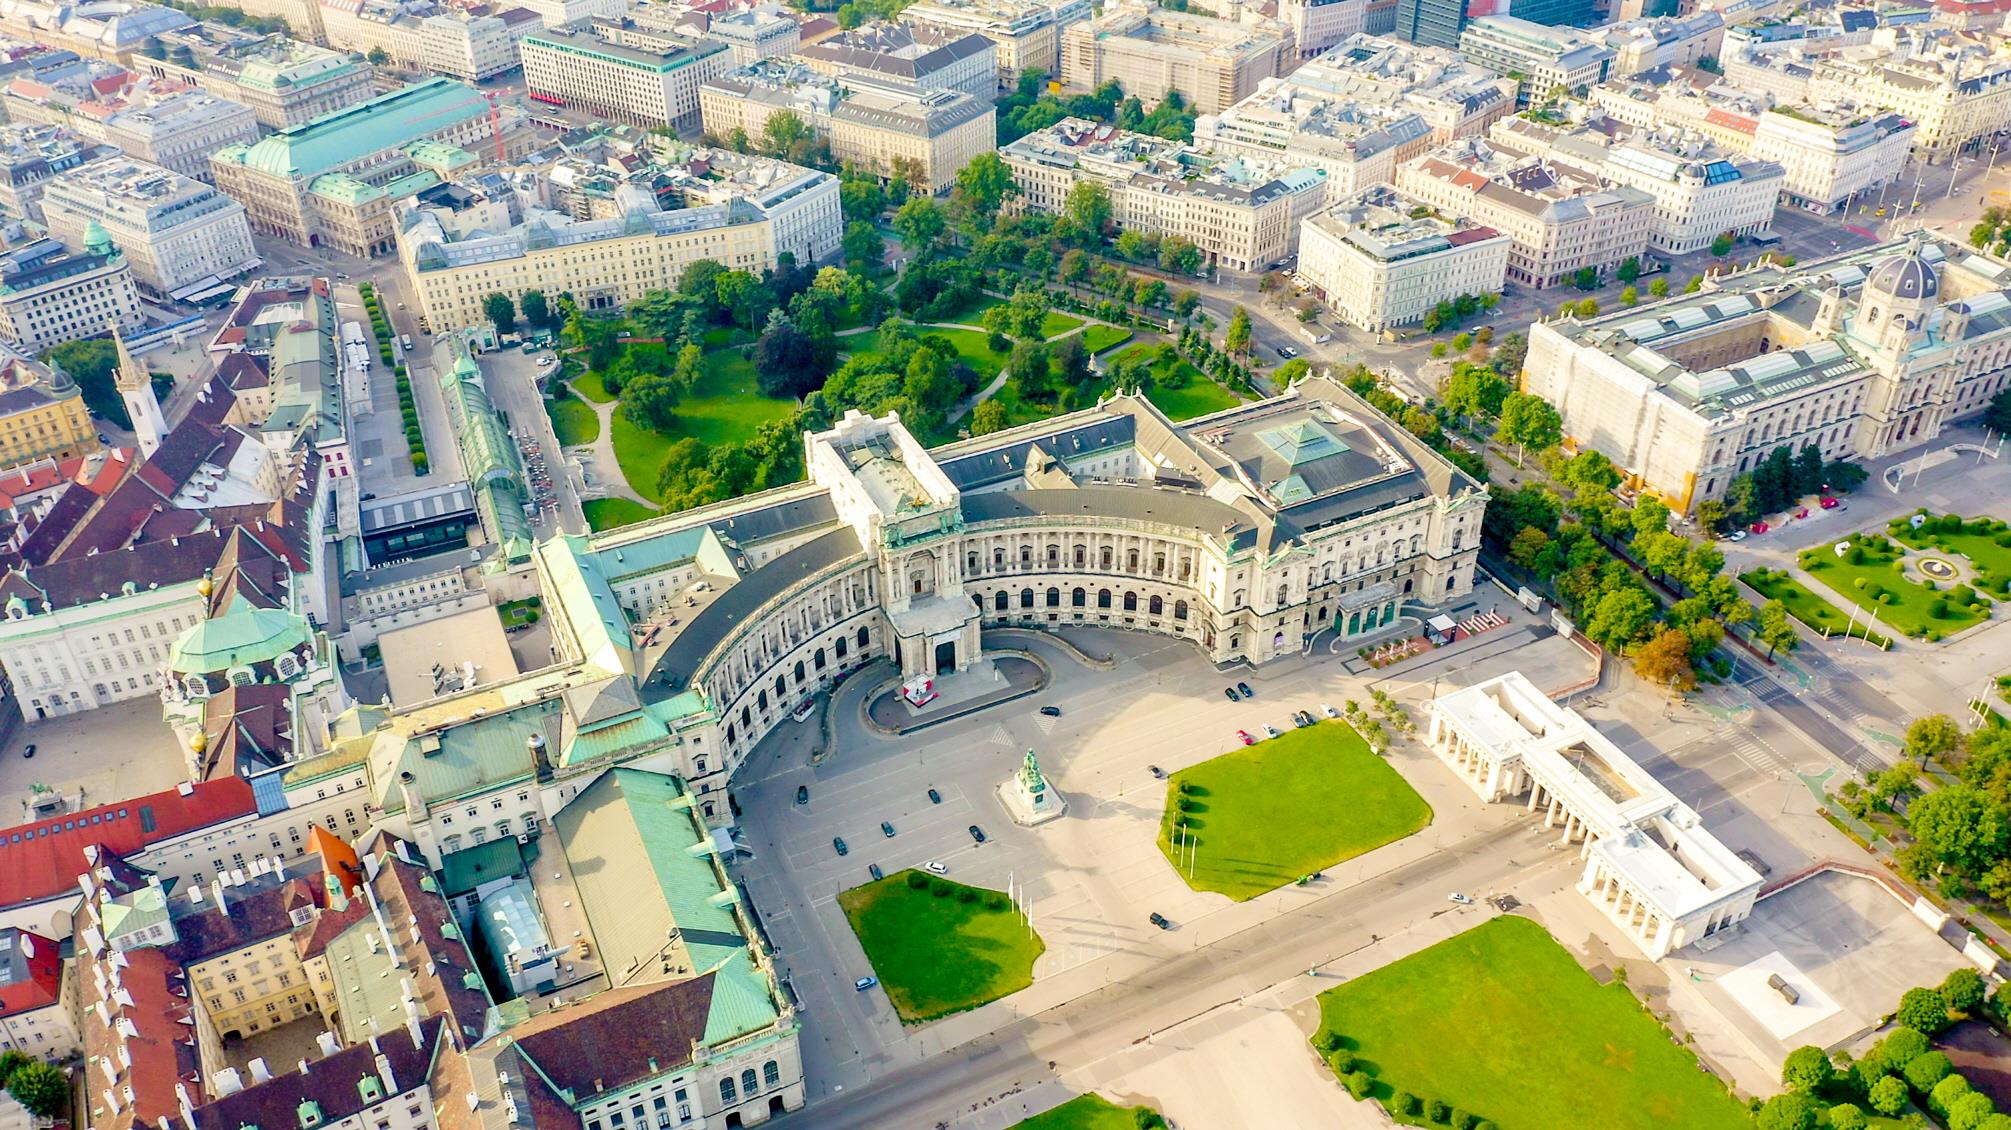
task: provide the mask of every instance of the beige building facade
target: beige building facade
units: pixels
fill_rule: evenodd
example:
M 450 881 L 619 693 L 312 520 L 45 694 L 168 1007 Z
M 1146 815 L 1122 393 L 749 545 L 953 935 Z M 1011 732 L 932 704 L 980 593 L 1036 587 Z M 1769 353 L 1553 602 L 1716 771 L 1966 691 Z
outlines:
M 1069 25 L 1062 34 L 1061 78 L 1071 92 L 1088 92 L 1108 81 L 1116 81 L 1125 93 L 1152 107 L 1174 90 L 1199 113 L 1218 113 L 1254 92 L 1262 80 L 1282 74 L 1295 54 L 1290 30 L 1272 21 L 1242 23 L 1133 4 L 1110 7 L 1101 17 Z
M 1346 323 L 1374 333 L 1420 323 L 1437 304 L 1468 295 L 1500 294 L 1505 277 L 1511 240 L 1490 228 L 1448 222 L 1429 215 L 1413 218 L 1417 203 L 1387 187 L 1374 188 L 1307 218 L 1302 225 L 1296 275 L 1314 287 L 1331 311 Z

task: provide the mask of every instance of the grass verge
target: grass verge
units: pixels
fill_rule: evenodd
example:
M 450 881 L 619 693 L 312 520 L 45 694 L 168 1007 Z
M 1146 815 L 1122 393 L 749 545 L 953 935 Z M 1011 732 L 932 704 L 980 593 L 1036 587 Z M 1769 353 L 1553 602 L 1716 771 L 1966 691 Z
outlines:
M 1030 986 L 1034 962 L 1046 948 L 1022 914 L 1006 902 L 1005 894 L 907 870 L 840 893 L 837 899 L 901 1021 L 918 1023 L 974 1008 Z

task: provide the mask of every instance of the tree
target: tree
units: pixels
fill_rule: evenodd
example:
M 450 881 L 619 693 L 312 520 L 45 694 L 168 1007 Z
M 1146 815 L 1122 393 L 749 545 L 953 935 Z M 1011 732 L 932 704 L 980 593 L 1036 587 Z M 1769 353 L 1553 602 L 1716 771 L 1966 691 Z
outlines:
M 1623 288 L 1620 295 L 1620 299 L 1625 306 L 1632 307 L 1638 304 L 1640 299 L 1638 289 L 1631 285 Z
M 1617 278 L 1624 284 L 1631 284 L 1639 278 L 1641 271 L 1639 259 L 1635 257 L 1629 257 L 1620 264 L 1616 271 Z
M 1756 1122 L 1760 1130 L 1815 1130 L 1818 1124 L 1819 1104 L 1807 1094 L 1789 1093 L 1772 1097 L 1761 1107 Z
M 958 172 L 957 185 L 980 215 L 989 217 L 997 213 L 1004 198 L 1016 189 L 1011 171 L 995 151 L 988 150 L 972 160 Z
M 1875 1111 L 1888 1117 L 1896 1117 L 1904 1108 L 1909 1098 L 1907 1084 L 1893 1076 L 1885 1076 L 1873 1083 L 1868 1093 L 1868 1102 Z
M 874 224 L 861 220 L 855 220 L 848 224 L 842 238 L 842 248 L 847 266 L 854 270 L 867 271 L 879 268 L 884 258 L 885 243 Z
M 36 1061 L 20 1066 L 7 1081 L 7 1089 L 10 1095 L 33 1115 L 44 1118 L 52 1117 L 62 1110 L 69 1097 L 70 1089 L 68 1078 L 61 1070 L 45 1062 Z
M 1093 181 L 1079 181 L 1070 191 L 1064 202 L 1057 230 L 1066 241 L 1079 247 L 1093 247 L 1101 245 L 1106 230 L 1112 221 L 1113 209 L 1107 189 Z
M 43 359 L 66 372 L 79 386 L 86 406 L 90 413 L 124 428 L 131 428 L 131 419 L 116 384 L 117 353 L 115 344 L 106 338 L 67 342 L 51 348 Z
M 1943 981 L 1940 990 L 1948 1007 L 1966 1014 L 1973 1013 L 1983 1002 L 1989 990 L 1988 984 L 1976 969 L 1965 966 L 1953 970 Z
M 1909 1085 L 1919 1093 L 1928 1094 L 1946 1078 L 1953 1069 L 1947 1054 L 1937 1051 L 1929 1051 L 1913 1058 L 1902 1069 L 1901 1074 Z M 1931 990 L 1910 990 L 1908 996 L 1915 992 L 1931 992 Z
M 483 299 L 483 308 L 485 316 L 492 322 L 499 336 L 507 335 L 514 331 L 517 315 L 516 305 L 508 295 L 500 292 L 492 292 Z
M 1769 659 L 1778 650 L 1793 651 L 1799 645 L 1800 639 L 1790 620 L 1787 607 L 1782 600 L 1775 599 L 1765 602 L 1759 613 L 1759 639 L 1767 645 Z
M 821 349 L 817 342 L 786 319 L 779 317 L 770 321 L 769 327 L 756 344 L 753 358 L 755 365 L 757 386 L 763 395 L 772 398 L 801 398 L 821 385 L 829 372 L 836 350 Z
M 1803 1046 L 1791 1052 L 1784 1062 L 1782 1070 L 1782 1082 L 1791 1091 L 1801 1094 L 1813 1094 L 1829 1082 L 1832 1076 L 1832 1066 L 1826 1052 L 1815 1046 Z
M 910 199 L 897 210 L 893 219 L 893 227 L 900 236 L 906 249 L 915 256 L 926 255 L 946 230 L 947 222 L 942 212 L 933 199 L 925 197 L 916 197 Z
M 366 60 L 374 66 L 387 66 L 391 61 L 391 55 L 381 47 L 372 47 L 366 55 Z
M 1557 410 L 1542 398 L 1528 393 L 1515 392 L 1504 398 L 1497 437 L 1504 442 L 1517 444 L 1518 450 L 1517 465 L 1522 467 L 1523 453 L 1529 446 L 1544 450 L 1559 443 L 1562 437 L 1562 420 Z
M 1930 1036 L 1946 1029 L 1951 1023 L 1947 1003 L 1938 990 L 1921 987 L 1906 990 L 1902 997 L 1895 1018 L 1899 1024 Z M 1914 1081 L 1912 1073 L 1914 1065 L 1937 1053 L 1929 1052 L 1915 1057 L 1902 1068 L 1918 1089 L 1927 1090 L 1940 1078 L 1939 1073 L 1923 1084 Z M 1914 805 L 1916 809 L 1929 798 L 1924 797 Z
M 1932 791 L 1913 800 L 1907 809 L 1907 827 L 1917 841 L 1905 853 L 1919 853 L 1917 862 L 1954 870 L 1959 875 L 1973 878 L 2004 857 L 2007 839 L 2006 810 L 1996 799 L 1968 784 L 1956 784 Z M 1914 989 L 1902 999 L 1899 1022 L 1931 1035 L 1947 1027 L 1947 1005 L 1934 990 Z M 1918 1001 L 1916 1012 L 1909 1014 L 1906 1003 L 1909 998 Z M 1913 1022 L 1931 1018 L 1937 1019 L 1933 1025 Z
M 1946 1104 L 1946 1120 L 1949 1130 L 1978 1130 L 1996 1112 L 1994 1103 L 1989 1096 L 1972 1090 L 1962 1094 Z
M 1734 236 L 1729 231 L 1714 238 L 1710 245 L 1711 254 L 1718 257 L 1725 257 L 1731 250 L 1735 241 Z
M 1231 354 L 1237 356 L 1247 356 L 1252 346 L 1252 332 L 1250 318 L 1247 310 L 1239 305 L 1233 311 L 1224 338 L 1224 349 Z
M 972 436 L 983 436 L 1002 430 L 1008 426 L 1008 418 L 1005 408 L 996 399 L 988 399 L 977 405 L 972 411 L 970 428 Z
M 1634 536 L 1666 532 L 1670 516 L 1667 506 L 1658 499 L 1651 496 L 1643 496 L 1638 501 L 1628 517 Z
M 540 329 L 549 330 L 553 328 L 553 317 L 550 305 L 544 294 L 538 290 L 528 290 L 523 295 L 520 302 L 523 318 L 534 326 Z
M 1665 628 L 1639 650 L 1634 659 L 1637 673 L 1646 680 L 1665 686 L 1679 693 L 1686 693 L 1696 688 L 1696 678 L 1691 657 L 1691 637 L 1680 628 Z
M 1442 404 L 1461 419 L 1480 416 L 1492 416 L 1499 412 L 1512 389 L 1508 382 L 1493 368 L 1462 362 L 1455 366 L 1440 392 Z
M 1643 637 L 1654 620 L 1659 607 L 1650 595 L 1635 585 L 1612 590 L 1600 596 L 1584 629 L 1587 637 L 1612 651 L 1625 651 L 1629 646 Z
M 1963 744 L 1964 734 L 1958 724 L 1944 714 L 1933 714 L 1916 719 L 1907 727 L 1904 750 L 1906 757 L 1923 762 L 1941 757 L 1960 748 Z
M 1828 1112 L 1831 1130 L 1867 1130 L 1868 1119 L 1859 1107 L 1851 1103 L 1840 1103 L 1830 1107 Z
M 815 133 L 808 123 L 792 110 L 782 109 L 769 115 L 762 126 L 763 149 L 767 154 L 784 159 L 800 159 L 815 139 Z
M 1311 371 L 1311 364 L 1303 358 L 1292 358 L 1281 365 L 1273 374 L 1273 379 L 1281 388 L 1309 375 Z
M 1587 291 L 1597 288 L 1599 279 L 1597 268 L 1586 266 L 1575 271 L 1572 277 L 1573 285 L 1578 289 Z
M 1649 286 L 1649 292 L 1651 296 L 1659 299 L 1667 296 L 1670 288 L 1667 277 L 1658 277 L 1652 280 Z

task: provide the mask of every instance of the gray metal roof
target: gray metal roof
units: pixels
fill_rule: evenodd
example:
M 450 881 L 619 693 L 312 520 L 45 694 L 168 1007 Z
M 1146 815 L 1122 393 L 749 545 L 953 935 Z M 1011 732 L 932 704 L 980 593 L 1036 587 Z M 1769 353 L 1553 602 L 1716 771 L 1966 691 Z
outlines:
M 358 507 L 361 529 L 367 534 L 420 522 L 430 522 L 446 517 L 464 514 L 472 516 L 475 508 L 473 495 L 465 480 L 453 483 L 364 502 Z
M 1026 518 L 1074 516 L 1149 522 L 1199 531 L 1227 544 L 1234 551 L 1256 544 L 1257 519 L 1234 507 L 1201 494 L 1145 487 L 1096 486 L 1071 489 L 1012 490 L 960 496 L 961 512 L 967 522 L 1001 521 Z

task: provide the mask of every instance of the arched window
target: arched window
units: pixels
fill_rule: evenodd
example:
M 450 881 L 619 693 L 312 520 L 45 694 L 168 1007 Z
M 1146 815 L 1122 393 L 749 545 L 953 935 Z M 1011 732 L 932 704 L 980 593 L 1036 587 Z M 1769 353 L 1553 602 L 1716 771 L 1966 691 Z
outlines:
M 1166 569 L 1166 559 L 1164 553 L 1155 553 L 1153 561 L 1153 575 L 1158 576 L 1164 576 Z
M 1278 589 L 1277 604 L 1281 606 L 1285 605 L 1289 603 L 1289 584 L 1281 584 Z
M 979 557 L 976 551 L 974 550 L 967 553 L 967 573 L 974 575 L 980 570 Z
M 1085 588 L 1077 587 L 1072 590 L 1071 597 L 1071 603 L 1073 607 L 1082 608 L 1087 606 L 1087 594 Z
M 1030 588 L 1026 588 L 1021 591 L 1020 598 L 1020 607 L 1024 609 L 1031 609 L 1035 607 L 1035 596 L 1034 591 Z
M 799 660 L 795 662 L 793 669 L 794 677 L 799 685 L 806 679 L 806 668 L 803 661 Z
M 1086 547 L 1081 544 L 1077 544 L 1072 547 L 1072 557 L 1074 568 L 1081 569 L 1086 565 L 1087 557 Z
M 993 567 L 996 569 L 1002 568 L 1004 563 L 1004 551 L 1002 547 L 995 547 L 993 551 Z
M 1060 590 L 1056 587 L 1050 587 L 1046 593 L 1046 603 L 1047 607 L 1059 607 L 1061 602 L 1061 597 Z
M 1155 595 L 1150 598 L 1148 604 L 1148 611 L 1151 616 L 1159 616 L 1163 614 L 1163 599 L 1159 596 Z
M 774 687 L 775 694 L 778 700 L 785 699 L 787 690 L 784 676 L 778 675 Z
M 813 654 L 813 665 L 815 669 L 821 671 L 826 667 L 827 663 L 826 653 L 824 649 L 820 647 L 815 650 Z
M 725 733 L 725 739 L 728 744 L 733 744 L 736 740 L 736 724 L 729 721 Z
M 1027 545 L 1020 546 L 1020 563 L 1023 568 L 1031 565 L 1033 554 L 1032 547 Z
M 1174 611 L 1174 619 L 1182 621 L 1188 619 L 1189 611 L 1188 602 L 1184 600 L 1180 600 L 1175 602 Z
M 1127 550 L 1126 558 L 1126 570 L 1134 573 L 1138 571 L 1139 567 L 1139 551 L 1134 548 Z
M 1001 590 L 995 594 L 994 603 L 995 610 L 1001 612 L 1007 611 L 1009 606 L 1009 600 L 1008 595 L 1005 590 Z
M 764 1064 L 762 1070 L 764 1085 L 771 1088 L 780 1085 L 780 1074 L 778 1061 L 770 1060 Z
M 836 658 L 842 659 L 847 656 L 849 648 L 848 640 L 842 636 L 834 638 L 833 645 Z
M 755 1071 L 751 1068 L 743 1071 L 741 1075 L 741 1086 L 744 1093 L 751 1094 L 755 1093 L 759 1090 L 758 1077 Z
M 1060 546 L 1051 544 L 1046 547 L 1046 560 L 1049 568 L 1054 568 L 1059 566 L 1060 560 Z
M 861 627 L 857 632 L 856 636 L 857 644 L 860 648 L 865 648 L 869 646 L 869 633 L 867 628 Z
M 1110 590 L 1106 589 L 1102 589 L 1098 591 L 1097 602 L 1097 607 L 1101 609 L 1108 609 L 1112 607 L 1112 594 Z
M 1106 546 L 1100 549 L 1099 558 L 1099 569 L 1106 571 L 1111 570 L 1113 559 L 1113 552 L 1110 547 Z
M 737 1102 L 737 1093 L 734 1081 L 731 1077 L 724 1077 L 720 1079 L 719 1089 L 722 1102 L 731 1104 Z
M 765 689 L 757 693 L 757 707 L 764 712 L 768 709 L 769 703 L 769 697 L 768 693 Z
M 1123 610 L 1129 612 L 1135 612 L 1138 607 L 1138 597 L 1136 592 L 1130 591 L 1126 591 L 1123 597 Z

